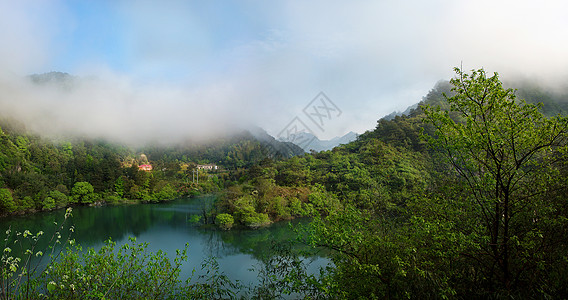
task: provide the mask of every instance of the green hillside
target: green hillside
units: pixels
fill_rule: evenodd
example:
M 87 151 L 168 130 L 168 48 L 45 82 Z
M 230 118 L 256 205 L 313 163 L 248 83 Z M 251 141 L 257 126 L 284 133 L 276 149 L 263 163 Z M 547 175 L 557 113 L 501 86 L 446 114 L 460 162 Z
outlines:
M 400 298 L 562 298 L 568 294 L 568 207 L 566 199 L 568 176 L 568 118 L 563 117 L 567 103 L 563 93 L 553 92 L 525 83 L 515 91 L 504 88 L 498 76 L 479 70 L 466 73 L 456 68 L 456 77 L 448 82 L 439 82 L 409 114 L 378 120 L 376 128 L 360 135 L 357 140 L 329 151 L 292 156 L 278 155 L 248 134 L 205 145 L 185 145 L 132 149 L 98 141 L 73 140 L 65 143 L 52 143 L 5 124 L 0 134 L 0 205 L 3 213 L 49 209 L 74 203 L 119 202 L 134 199 L 144 201 L 162 201 L 176 196 L 202 192 L 217 192 L 222 196 L 201 221 L 217 223 L 223 230 L 238 226 L 257 228 L 275 221 L 303 217 L 312 217 L 310 225 L 297 227 L 297 242 L 326 250 L 335 266 L 324 270 L 318 278 L 301 273 L 297 264 L 274 264 L 270 266 L 272 285 L 264 287 L 273 295 L 296 293 L 307 298 L 331 298 L 335 299 Z M 207 174 L 199 185 L 193 182 L 192 166 L 207 163 L 217 164 L 223 170 Z M 154 168 L 151 172 L 139 171 L 138 164 L 144 163 L 142 152 Z M 288 253 L 293 257 L 301 257 L 301 253 Z
M 224 200 L 227 211 L 239 217 L 243 208 L 234 204 L 245 199 L 260 213 L 272 205 L 286 207 L 296 198 L 273 192 L 292 188 L 311 190 L 300 212 L 315 217 L 310 226 L 303 228 L 305 243 L 330 250 L 335 264 L 315 286 L 330 298 L 516 298 L 558 297 L 567 293 L 566 260 L 568 209 L 566 203 L 568 119 L 557 116 L 568 102 L 559 94 L 552 94 L 533 86 L 521 86 L 517 92 L 503 88 L 498 78 L 480 70 L 468 75 L 457 70 L 459 76 L 449 82 L 440 82 L 424 98 L 419 107 L 402 116 L 379 120 L 376 128 L 360 135 L 356 141 L 331 150 L 249 168 L 249 180 Z M 297 210 L 282 209 L 281 217 L 297 214 Z M 514 95 L 527 96 L 527 102 Z M 250 197 L 250 190 L 260 191 Z M 545 102 L 536 106 L 530 103 Z
M 116 203 L 132 201 L 162 201 L 181 196 L 218 191 L 238 180 L 245 169 L 263 160 L 268 156 L 275 158 L 286 157 L 303 152 L 300 148 L 275 141 L 271 143 L 260 141 L 247 132 L 227 138 L 213 141 L 207 144 L 195 144 L 187 143 L 174 146 L 148 146 L 136 148 L 123 146 L 101 140 L 71 138 L 66 141 L 55 142 L 27 132 L 24 125 L 13 121 L 5 121 L 0 124 L 0 214 L 20 213 L 54 209 L 74 204 L 91 204 Z M 202 170 L 202 180 L 198 186 L 192 179 L 192 172 L 198 164 L 217 164 L 219 169 L 208 175 Z M 154 168 L 151 172 L 140 171 L 138 165 L 149 164 Z

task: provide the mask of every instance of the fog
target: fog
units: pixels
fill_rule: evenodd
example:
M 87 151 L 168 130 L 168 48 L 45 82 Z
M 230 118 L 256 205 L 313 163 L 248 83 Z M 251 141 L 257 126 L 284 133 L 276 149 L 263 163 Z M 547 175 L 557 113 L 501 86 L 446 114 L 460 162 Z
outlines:
M 2 1 L 0 8 L 0 41 L 0 114 L 22 121 L 31 130 L 45 134 L 102 137 L 124 142 L 175 141 L 188 138 L 198 140 L 227 133 L 254 123 L 275 136 L 296 117 L 301 118 L 319 138 L 330 138 L 351 131 L 362 132 L 373 128 L 379 118 L 394 111 L 400 111 L 417 102 L 441 79 L 450 79 L 454 66 L 462 66 L 466 69 L 483 68 L 490 72 L 498 71 L 503 78 L 530 78 L 552 88 L 565 85 L 568 74 L 568 18 L 564 18 L 568 7 L 563 1 L 412 1 L 275 1 L 268 3 L 257 1 L 209 1 L 205 3 L 182 1 L 101 1 L 79 4 L 72 1 Z M 303 111 L 319 92 L 324 92 L 343 113 L 320 127 L 313 125 Z M 31 84 L 26 76 L 51 71 L 66 72 L 76 77 L 71 87 Z
M 165 143 L 188 140 L 201 141 L 233 133 L 246 128 L 251 124 L 243 115 L 236 113 L 237 103 L 224 103 L 219 99 L 228 99 L 221 94 L 231 94 L 231 87 L 225 86 L 205 87 L 201 89 L 183 89 L 176 86 L 135 86 L 126 78 L 117 78 L 109 74 L 103 79 L 96 77 L 87 78 L 71 77 L 64 80 L 53 80 L 43 83 L 35 83 L 29 78 L 14 80 L 3 80 L 0 88 L 3 92 L 0 102 L 1 109 L 0 116 L 6 119 L 14 119 L 33 132 L 55 138 L 76 136 L 108 139 L 112 141 L 133 144 L 153 142 Z M 235 105 L 232 109 L 226 105 Z

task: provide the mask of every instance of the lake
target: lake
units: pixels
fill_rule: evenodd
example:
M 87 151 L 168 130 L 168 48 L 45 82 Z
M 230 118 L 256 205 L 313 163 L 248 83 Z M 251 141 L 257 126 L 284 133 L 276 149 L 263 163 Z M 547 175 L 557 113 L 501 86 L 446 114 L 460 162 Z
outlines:
M 197 226 L 189 221 L 192 215 L 199 214 L 204 204 L 214 202 L 214 196 L 204 196 L 195 198 L 180 199 L 163 203 L 92 207 L 74 207 L 70 222 L 75 226 L 73 237 L 84 249 L 92 247 L 98 250 L 109 237 L 119 246 L 127 243 L 129 237 L 136 237 L 138 242 L 149 242 L 147 250 L 153 252 L 161 250 L 167 253 L 172 260 L 177 249 L 183 249 L 189 242 L 188 260 L 184 263 L 180 279 L 185 280 L 195 271 L 194 278 L 204 273 L 201 269 L 202 262 L 209 257 L 216 257 L 220 270 L 232 280 L 239 280 L 246 285 L 257 283 L 257 272 L 251 269 L 260 266 L 262 257 L 268 255 L 272 241 L 284 241 L 294 236 L 288 222 L 279 222 L 258 230 L 236 229 L 228 231 Z M 45 232 L 43 239 L 46 245 L 56 227 L 53 222 L 62 222 L 65 210 L 56 211 L 9 217 L 0 219 L 0 228 L 4 233 L 9 226 L 15 231 L 29 230 L 34 234 L 41 230 Z M 329 262 L 327 258 L 315 255 L 305 259 L 311 262 L 309 270 L 314 273 Z M 306 220 L 295 220 L 291 223 L 306 222 Z

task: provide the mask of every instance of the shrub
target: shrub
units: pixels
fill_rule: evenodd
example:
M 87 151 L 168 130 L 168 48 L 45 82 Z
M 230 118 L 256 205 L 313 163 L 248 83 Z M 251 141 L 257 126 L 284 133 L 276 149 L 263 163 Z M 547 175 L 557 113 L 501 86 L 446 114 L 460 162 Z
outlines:
M 55 202 L 56 207 L 64 207 L 68 205 L 69 199 L 64 193 L 58 190 L 54 190 L 49 193 L 49 197 L 51 197 Z
M 76 182 L 71 192 L 72 200 L 73 203 L 92 203 L 97 200 L 97 194 L 94 193 L 94 189 L 92 185 L 90 183 L 86 182 Z
M 56 206 L 55 200 L 51 197 L 50 198 L 49 196 L 45 198 L 42 203 L 42 210 L 51 210 L 55 208 Z
M 0 189 L 0 210 L 7 212 L 12 212 L 16 210 L 16 205 L 13 199 L 12 193 L 7 189 Z
M 307 214 L 306 213 L 302 207 L 302 203 L 298 198 L 294 197 L 290 199 L 289 210 L 290 210 L 290 214 L 295 217 L 299 216 L 303 216 Z
M 267 214 L 254 212 L 246 216 L 242 220 L 245 226 L 256 229 L 256 228 L 270 224 L 271 222 Z
M 225 213 L 221 213 L 223 214 L 218 214 L 216 217 L 215 223 L 221 228 L 225 230 L 229 230 L 233 225 L 234 223 L 234 219 L 232 215 Z

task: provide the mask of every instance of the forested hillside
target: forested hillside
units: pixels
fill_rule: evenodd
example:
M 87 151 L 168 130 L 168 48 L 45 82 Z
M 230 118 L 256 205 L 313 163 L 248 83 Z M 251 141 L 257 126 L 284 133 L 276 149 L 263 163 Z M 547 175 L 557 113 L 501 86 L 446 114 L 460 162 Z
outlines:
M 314 218 L 309 225 L 297 227 L 297 240 L 330 253 L 334 266 L 323 271 L 319 279 L 300 272 L 297 264 L 270 264 L 273 285 L 263 287 L 273 295 L 287 295 L 292 292 L 312 298 L 560 298 L 568 295 L 568 206 L 566 200 L 568 176 L 568 119 L 563 116 L 566 102 L 561 93 L 552 93 L 534 86 L 521 86 L 517 92 L 504 88 L 498 76 L 475 70 L 468 74 L 456 68 L 456 77 L 448 82 L 439 82 L 409 114 L 379 120 L 375 129 L 365 132 L 355 141 L 332 150 L 281 159 L 253 139 L 241 137 L 203 146 L 149 147 L 136 151 L 102 142 L 74 141 L 54 144 L 5 126 L 0 137 L 0 197 L 3 212 L 47 209 L 73 202 L 83 203 L 111 199 L 159 200 L 193 191 L 220 192 L 220 200 L 204 216 L 226 230 L 238 225 L 254 228 L 276 221 L 306 216 Z M 216 163 L 229 172 L 212 173 L 199 187 L 192 183 L 189 164 Z M 137 166 L 141 151 L 155 167 L 153 172 L 139 171 Z
M 561 95 L 531 86 L 520 87 L 516 92 L 503 88 L 497 75 L 489 76 L 481 69 L 468 74 L 456 69 L 457 77 L 449 82 L 440 82 L 409 115 L 396 116 L 390 120 L 380 119 L 376 128 L 363 134 L 355 141 L 328 151 L 310 154 L 277 162 L 265 162 L 250 169 L 247 181 L 233 188 L 223 202 L 226 210 L 242 222 L 248 222 L 243 217 L 243 202 L 256 213 L 276 213 L 280 219 L 303 214 L 314 216 L 314 221 L 304 230 L 306 243 L 332 251 L 335 265 L 319 283 L 327 298 L 417 298 L 556 297 L 567 294 L 566 259 L 568 207 L 566 203 L 568 119 L 558 116 L 567 102 Z M 298 204 L 299 195 L 283 191 L 308 190 L 306 198 Z M 515 95 L 526 96 L 526 102 Z
M 160 201 L 198 193 L 219 191 L 239 179 L 244 170 L 269 156 L 276 158 L 304 152 L 294 145 L 280 143 L 275 141 L 275 145 L 259 141 L 251 134 L 247 132 L 224 139 L 214 140 L 207 144 L 195 144 L 187 143 L 174 146 L 159 146 L 131 147 L 123 146 L 101 140 L 71 138 L 65 141 L 53 141 L 27 132 L 24 125 L 13 121 L 4 120 L 0 125 L 0 214 L 46 210 L 63 207 L 73 204 L 89 204 L 116 203 L 128 201 Z M 202 180 L 199 185 L 193 182 L 192 175 L 197 164 L 210 164 L 217 164 L 220 169 L 211 174 L 201 169 Z M 154 170 L 150 172 L 138 170 L 141 164 L 150 164 Z

